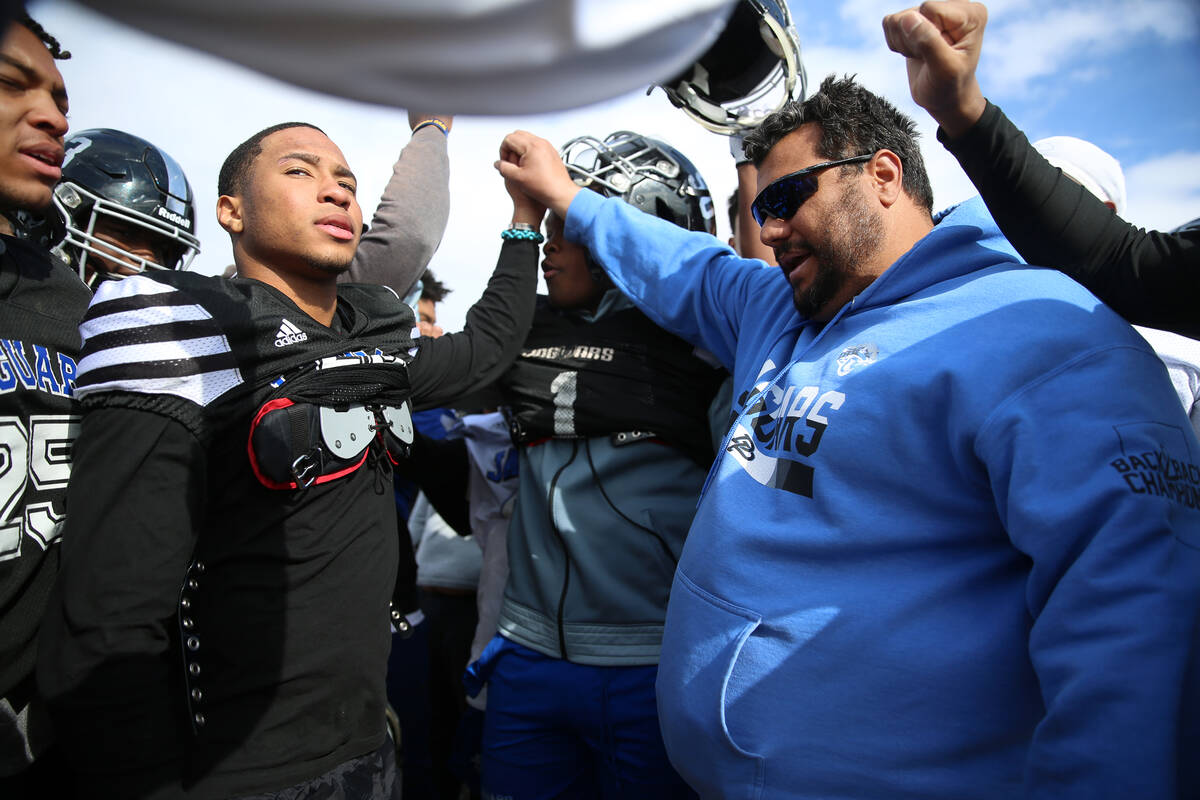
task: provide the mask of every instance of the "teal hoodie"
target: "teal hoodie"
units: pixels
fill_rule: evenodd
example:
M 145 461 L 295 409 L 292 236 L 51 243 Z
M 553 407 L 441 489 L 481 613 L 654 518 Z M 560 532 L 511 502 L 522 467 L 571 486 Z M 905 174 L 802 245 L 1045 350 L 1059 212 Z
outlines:
M 1194 776 L 1180 777 L 1196 755 L 1197 612 L 1200 602 L 1200 448 L 1159 361 L 1132 329 L 1085 290 L 1057 272 L 1023 267 L 977 199 L 955 209 L 823 327 L 798 316 L 782 271 L 739 258 L 712 236 L 688 233 L 585 191 L 570 206 L 565 236 L 582 244 L 655 322 L 716 354 L 734 372 L 734 421 L 707 482 L 672 587 L 658 681 L 660 718 L 671 761 L 702 796 L 733 798 L 1074 798 L 1195 796 Z

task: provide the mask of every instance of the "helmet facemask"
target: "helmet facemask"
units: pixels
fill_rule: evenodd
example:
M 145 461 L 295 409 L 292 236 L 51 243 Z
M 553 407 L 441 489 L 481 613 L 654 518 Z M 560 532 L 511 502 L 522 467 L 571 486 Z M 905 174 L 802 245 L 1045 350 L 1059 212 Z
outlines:
M 77 184 L 64 182 L 55 187 L 53 203 L 65 226 L 65 235 L 53 250 L 78 271 L 80 277 L 93 287 L 102 279 L 121 279 L 128 276 L 100 264 L 88 263 L 94 257 L 99 257 L 112 264 L 118 264 L 134 273 L 158 269 L 187 269 L 200 249 L 200 242 L 195 236 L 170 223 L 111 201 Z M 97 236 L 97 225 L 104 220 L 115 222 L 120 227 L 142 232 L 152 244 L 160 260 L 150 259 Z
M 768 114 L 778 110 L 789 100 L 802 100 L 806 92 L 806 77 L 800 55 L 800 43 L 785 0 L 740 0 L 720 37 L 700 59 L 679 76 L 660 84 L 673 104 L 707 129 L 726 135 L 736 134 L 757 126 Z

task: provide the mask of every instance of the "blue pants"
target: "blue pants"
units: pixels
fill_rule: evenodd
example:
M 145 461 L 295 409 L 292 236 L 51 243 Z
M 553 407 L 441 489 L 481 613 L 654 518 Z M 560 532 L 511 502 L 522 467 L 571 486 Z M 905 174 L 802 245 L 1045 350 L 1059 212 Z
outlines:
M 401 773 L 402 793 L 405 800 L 431 800 L 435 797 L 433 779 L 433 761 L 430 740 L 430 725 L 428 621 L 424 620 L 415 625 L 407 638 L 393 633 L 387 673 L 387 697 L 400 722 L 403 761 Z
M 696 797 L 669 764 L 658 724 L 655 694 L 656 666 L 615 667 L 582 665 L 546 656 L 497 635 L 471 670 L 488 684 L 488 693 L 483 735 L 482 784 L 484 797 L 496 800 L 539 800 L 553 798 L 645 798 L 653 800 Z

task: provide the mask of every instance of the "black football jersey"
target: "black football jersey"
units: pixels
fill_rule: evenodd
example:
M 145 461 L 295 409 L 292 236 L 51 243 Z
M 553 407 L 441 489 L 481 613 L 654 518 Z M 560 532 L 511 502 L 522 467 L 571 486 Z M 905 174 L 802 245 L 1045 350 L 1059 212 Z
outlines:
M 521 352 L 502 380 L 511 413 L 510 425 L 515 442 L 523 444 L 549 437 L 572 438 L 624 433 L 659 438 L 687 452 L 705 466 L 713 460 L 708 408 L 726 373 L 698 357 L 694 346 L 658 327 L 637 308 L 626 308 L 594 320 L 554 310 L 542 296 L 534 316 L 534 324 Z
M 38 678 L 57 725 L 80 732 L 78 746 L 67 747 L 74 767 L 103 786 L 134 784 L 154 766 L 181 762 L 179 778 L 200 797 L 240 796 L 291 786 L 381 746 L 384 736 L 384 678 L 390 641 L 388 608 L 397 571 L 399 538 L 390 476 L 391 436 L 408 417 L 394 413 L 408 402 L 434 405 L 485 385 L 507 368 L 531 322 L 537 251 L 531 243 L 505 244 L 488 289 L 468 314 L 465 330 L 435 339 L 414 336 L 414 314 L 388 288 L 339 284 L 334 321 L 328 327 L 309 317 L 283 293 L 258 281 L 169 272 L 138 275 L 100 288 L 80 327 L 84 339 L 75 391 L 83 410 L 58 587 L 49 605 L 39 650 Z M 322 445 L 338 457 L 295 461 L 265 463 L 280 453 L 310 453 L 315 419 Z
M 388 607 L 398 559 L 398 536 L 389 469 L 380 453 L 332 481 L 299 489 L 271 488 L 257 479 L 249 451 L 251 425 L 266 404 L 285 395 L 295 376 L 322 371 L 352 375 L 406 371 L 415 351 L 412 312 L 386 287 L 339 285 L 337 315 L 332 327 L 317 323 L 275 288 L 247 279 L 226 280 L 183 273 L 154 273 L 102 287 L 80 326 L 84 341 L 77 392 L 86 410 L 136 409 L 166 416 L 187 427 L 203 446 L 205 496 L 183 524 L 171 511 L 185 496 L 147 497 L 144 514 L 178 527 L 192 549 L 191 563 L 179 569 L 173 669 L 182 683 L 172 700 L 185 709 L 192 739 L 189 771 L 213 793 L 251 791 L 255 783 L 239 783 L 247 773 L 286 783 L 302 774 L 270 771 L 291 761 L 303 769 L 378 745 L 383 708 L 382 681 L 372 679 L 390 647 Z M 333 405 L 340 384 L 324 384 L 329 398 L 304 397 Z M 365 390 L 393 384 L 385 373 Z M 247 735 L 265 729 L 274 735 Z
M 58 565 L 58 542 L 64 517 L 64 499 L 70 468 L 71 446 L 78 427 L 79 411 L 73 396 L 80 342 L 77 328 L 91 295 L 77 275 L 62 263 L 31 243 L 0 235 L 0 697 L 7 697 L 14 686 L 32 674 L 36 633 Z

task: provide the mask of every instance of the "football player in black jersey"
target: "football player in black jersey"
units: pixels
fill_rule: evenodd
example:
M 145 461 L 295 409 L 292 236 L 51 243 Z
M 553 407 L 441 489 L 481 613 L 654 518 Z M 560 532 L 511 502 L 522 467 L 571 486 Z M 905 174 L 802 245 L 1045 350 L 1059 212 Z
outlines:
M 88 797 L 235 797 L 334 785 L 343 797 L 392 797 L 398 783 L 385 733 L 384 679 L 398 540 L 388 467 L 411 441 L 410 407 L 444 403 L 498 376 L 513 358 L 532 318 L 537 249 L 524 230 L 505 232 L 497 270 L 459 333 L 414 338 L 414 313 L 387 287 L 336 282 L 350 264 L 363 228 L 354 175 L 336 145 L 310 124 L 290 123 L 266 129 L 233 151 L 220 172 L 217 217 L 231 237 L 239 277 L 228 280 L 175 271 L 152 271 L 101 284 L 81 326 L 84 344 L 76 391 L 84 407 L 61 573 L 40 638 L 39 678 L 58 726 L 71 731 L 71 763 Z M 513 223 L 536 224 L 545 210 L 515 192 Z
M 24 16 L 6 27 L 0 47 L 0 797 L 22 798 L 37 785 L 39 793 L 54 794 L 48 757 L 49 733 L 34 694 L 35 636 L 59 562 L 59 542 L 72 440 L 78 427 L 77 408 L 72 398 L 80 344 L 77 327 L 90 294 L 70 270 L 44 249 L 13 237 L 12 221 L 18 212 L 46 210 L 63 161 L 63 138 L 67 130 L 67 93 L 55 60 L 69 55 L 34 21 Z
M 709 412 L 725 373 L 690 344 L 660 328 L 616 288 L 585 248 L 565 238 L 563 217 L 549 216 L 542 269 L 547 288 L 519 357 L 501 380 L 513 438 L 520 454 L 518 498 L 507 533 L 509 566 L 496 636 L 470 670 L 487 685 L 487 710 L 483 724 L 482 789 L 485 796 L 532 800 L 544 798 L 689 798 L 695 796 L 667 760 L 656 711 L 655 681 L 669 586 L 714 449 Z M 666 142 L 622 130 L 601 140 L 583 136 L 564 145 L 563 158 L 577 183 L 692 231 L 714 232 L 710 192 L 693 163 Z

